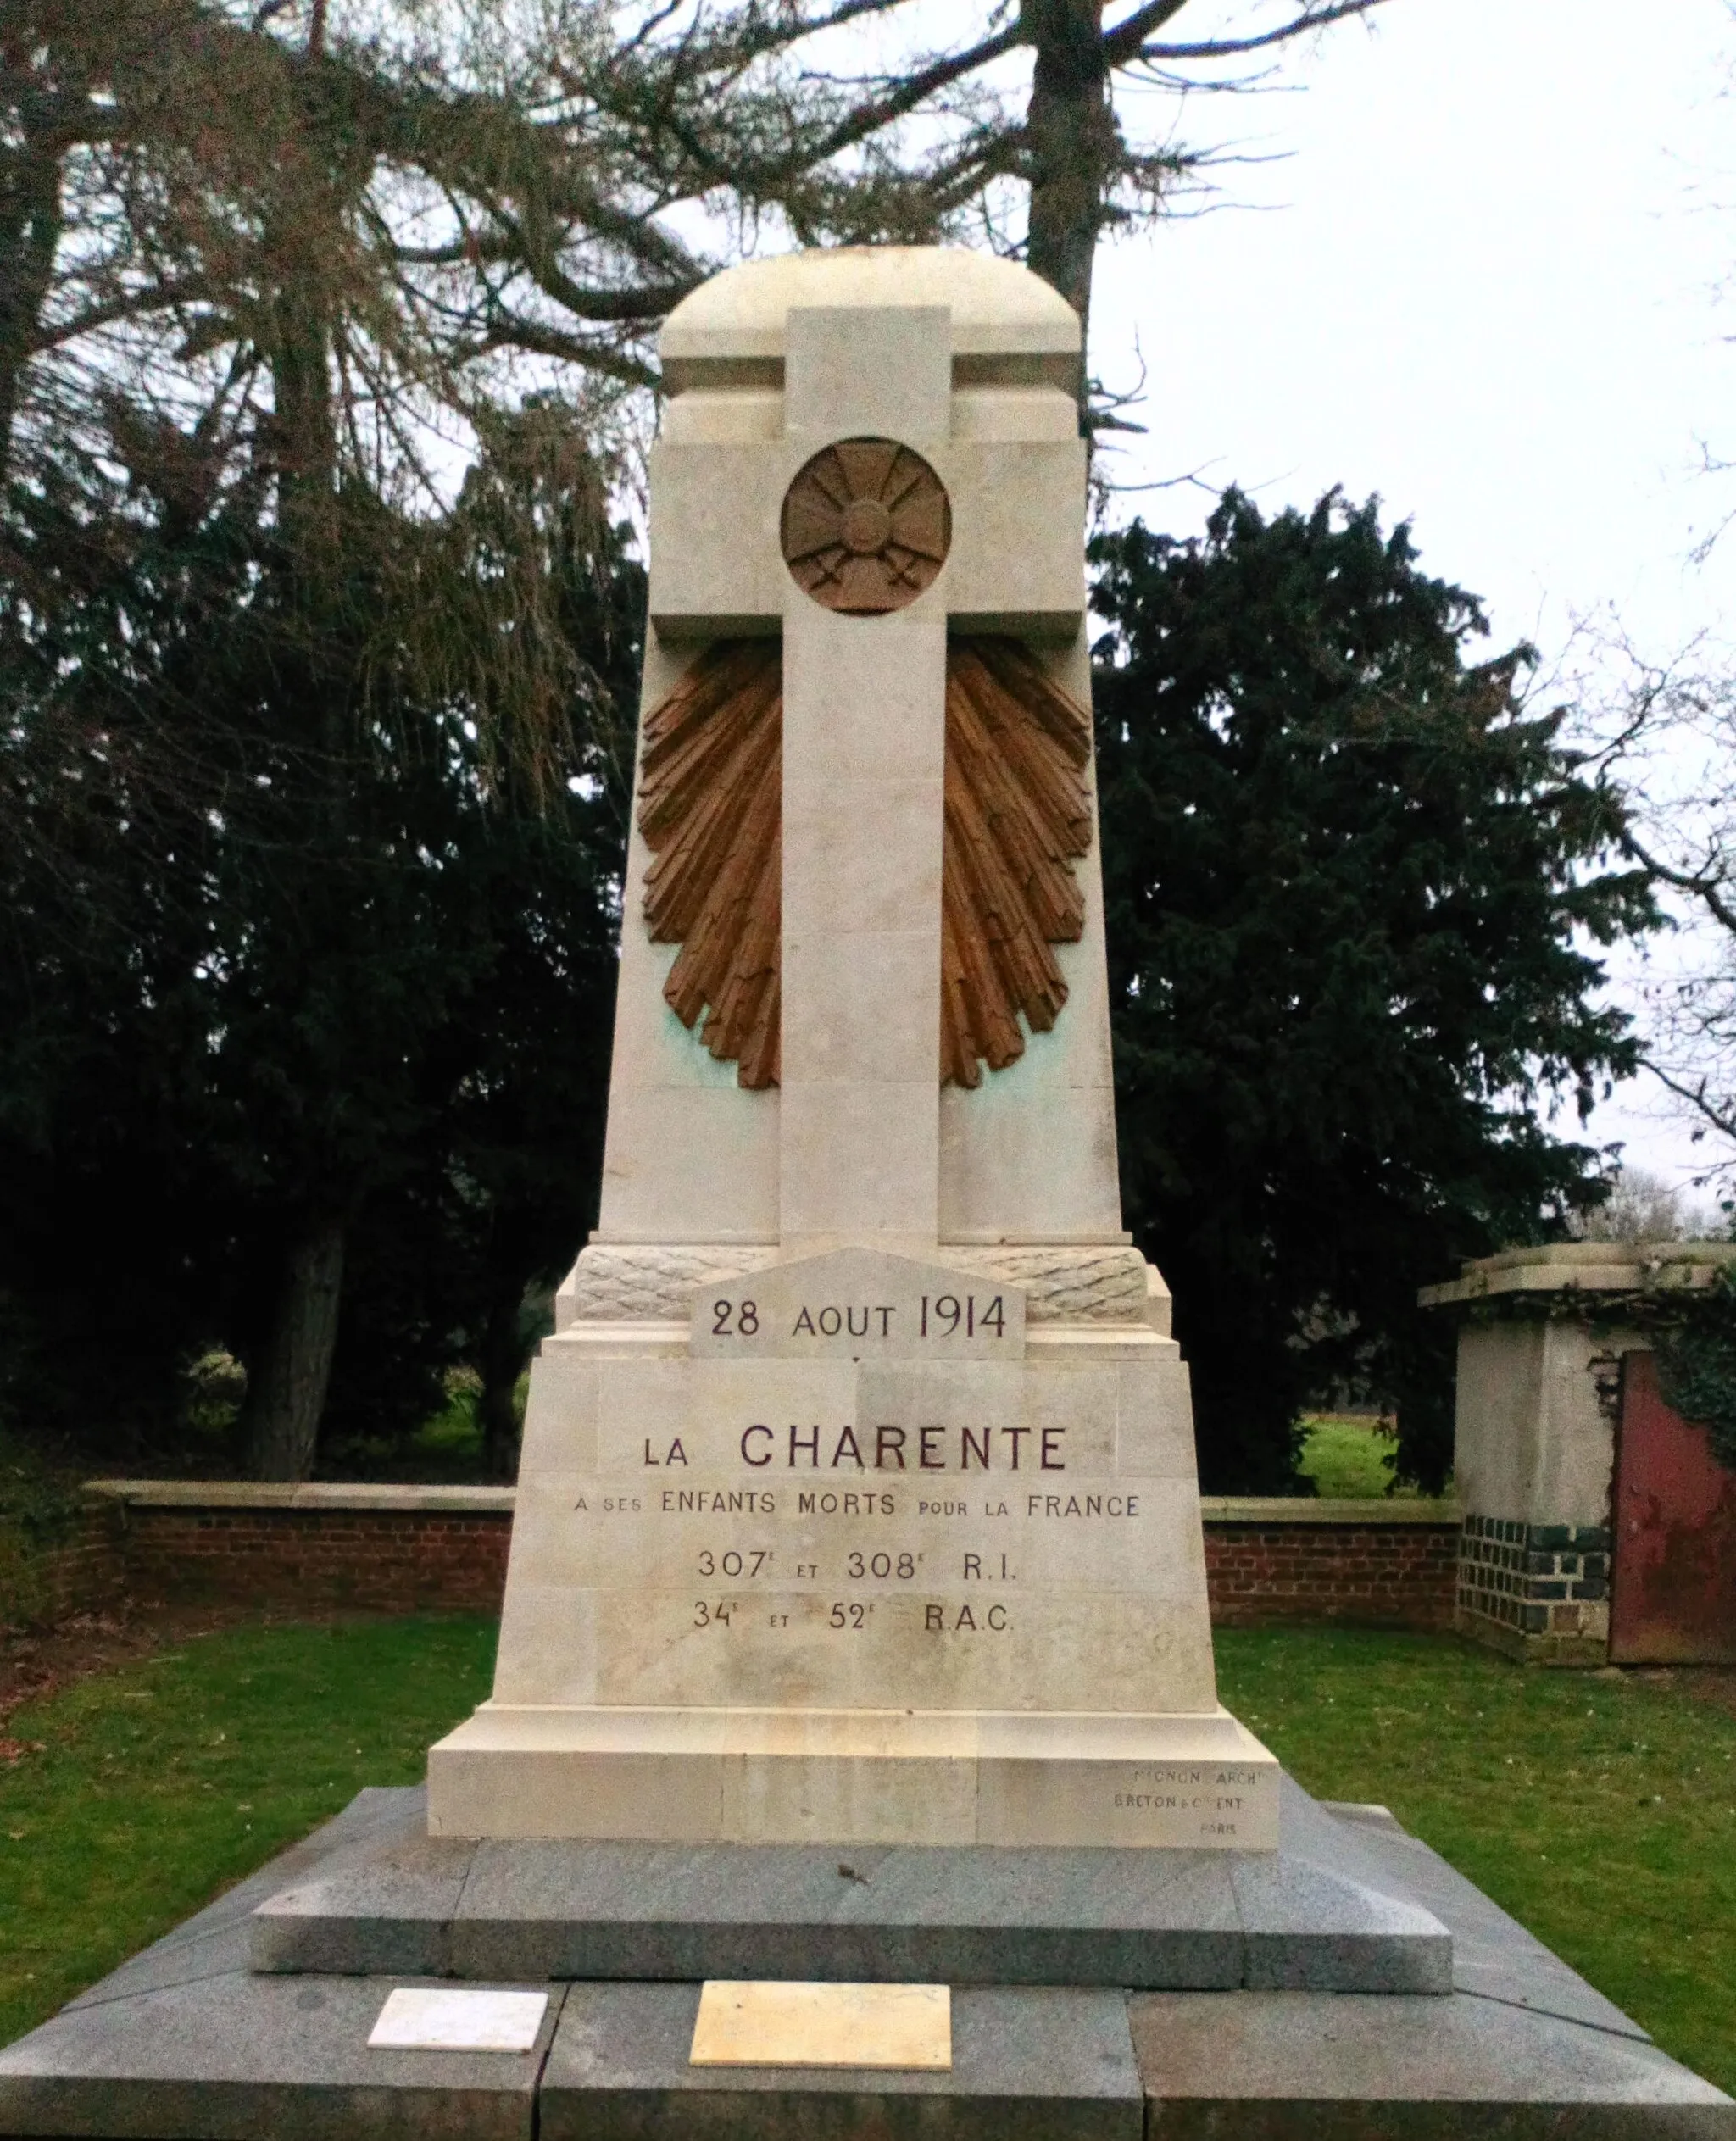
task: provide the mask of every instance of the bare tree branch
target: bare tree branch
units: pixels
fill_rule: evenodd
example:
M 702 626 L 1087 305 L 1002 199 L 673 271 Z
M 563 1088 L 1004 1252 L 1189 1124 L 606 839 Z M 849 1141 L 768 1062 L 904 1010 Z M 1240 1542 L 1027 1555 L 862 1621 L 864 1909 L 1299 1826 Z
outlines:
M 1716 1102 L 1709 1096 L 1707 1078 L 1701 1077 L 1689 1083 L 1664 1068 L 1648 1054 L 1641 1057 L 1641 1065 L 1719 1134 L 1736 1143 L 1736 1104 Z
M 1232 57 L 1270 48 L 1339 21 L 1368 14 L 1387 0 L 1337 0 L 1337 3 L 1323 8 L 1311 8 L 1275 30 L 1244 38 L 1210 40 L 1194 43 L 1138 43 L 1135 52 L 1121 46 L 1121 30 L 1104 40 L 1114 65 L 1122 65 L 1136 56 L 1142 60 L 1177 62 Z
M 562 332 L 558 327 L 514 314 L 504 314 L 491 321 L 485 335 L 456 353 L 462 359 L 476 357 L 492 350 L 510 348 L 573 363 L 635 386 L 654 387 L 659 384 L 659 375 L 653 367 L 614 343 Z
M 933 94 L 991 64 L 1026 41 L 1017 24 L 964 53 L 935 62 L 910 78 L 896 92 L 863 107 L 821 138 L 816 151 L 821 158 L 834 155 L 906 115 Z
M 178 286 L 142 287 L 91 305 L 68 319 L 40 325 L 34 336 L 33 355 L 60 348 L 111 325 L 210 301 L 217 294 L 206 279 L 200 275 Z
M 1105 28 L 1101 35 L 1104 55 L 1110 65 L 1122 64 L 1112 56 L 1118 48 L 1132 53 L 1152 34 L 1182 11 L 1189 0 L 1147 0 L 1147 3 L 1139 7 L 1117 24 Z
M 1646 870 L 1663 882 L 1696 897 L 1723 928 L 1736 932 L 1736 904 L 1727 897 L 1728 873 L 1722 870 L 1696 872 L 1678 870 L 1654 855 L 1630 829 L 1622 836 L 1622 848 Z

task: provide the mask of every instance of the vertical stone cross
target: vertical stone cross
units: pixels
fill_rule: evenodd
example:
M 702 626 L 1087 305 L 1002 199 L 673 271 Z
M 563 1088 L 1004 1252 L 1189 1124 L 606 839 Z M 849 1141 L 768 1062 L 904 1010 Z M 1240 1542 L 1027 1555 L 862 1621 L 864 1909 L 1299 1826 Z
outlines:
M 1082 701 L 1084 453 L 1073 415 L 1078 325 L 1065 303 L 1024 271 L 967 254 L 843 253 L 738 270 L 701 290 L 671 317 L 662 345 L 673 397 L 652 464 L 650 614 L 655 642 L 645 693 L 652 705 L 702 642 L 778 634 L 782 646 L 782 1058 L 776 1094 L 744 1094 L 676 1028 L 649 971 L 670 954 L 637 940 L 632 923 L 648 858 L 637 853 L 631 875 L 601 1243 L 760 1241 L 791 1250 L 850 1241 L 931 1251 L 940 1239 L 1125 1242 L 1119 1231 L 1096 856 L 1086 859 L 1083 941 L 1065 948 L 1070 1024 L 987 1106 L 942 1087 L 938 1063 L 948 632 L 1010 633 L 1039 646 L 1065 685 Z M 849 478 L 850 441 L 903 449 L 896 478 L 876 487 L 889 453 L 855 451 L 865 491 L 915 481 L 922 553 L 912 562 L 877 495 L 846 500 L 830 531 L 810 513 Z M 791 553 L 832 533 L 832 561 Z
M 780 1231 L 785 1247 L 855 1238 L 932 1250 L 938 1239 L 939 1031 L 946 611 L 940 587 L 889 613 L 853 614 L 825 605 L 787 573 L 783 611 L 782 1009 Z M 876 310 L 799 309 L 789 315 L 785 380 L 786 451 L 806 462 L 836 441 L 871 437 L 895 441 L 930 464 L 945 454 L 950 414 L 950 315 L 937 307 Z M 889 526 L 850 525 L 840 530 L 852 550 L 890 535 Z

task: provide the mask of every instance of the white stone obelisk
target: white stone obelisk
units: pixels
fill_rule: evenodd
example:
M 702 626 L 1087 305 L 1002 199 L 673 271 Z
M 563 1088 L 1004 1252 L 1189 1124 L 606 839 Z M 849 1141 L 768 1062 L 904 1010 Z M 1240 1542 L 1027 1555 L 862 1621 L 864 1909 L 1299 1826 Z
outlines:
M 1073 420 L 1079 325 L 1053 291 L 1012 264 L 965 253 L 889 248 L 800 255 L 721 275 L 672 314 L 661 343 L 670 401 L 652 464 L 648 715 L 719 641 L 782 642 L 781 1060 L 775 1087 L 747 1091 L 663 999 L 676 947 L 654 943 L 643 916 L 649 854 L 636 815 L 629 858 L 602 1214 L 534 1369 L 493 1698 L 430 1754 L 431 1826 L 437 1833 L 715 1840 L 1271 1846 L 1276 1840 L 1277 1765 L 1216 1701 L 1186 1370 L 1167 1332 L 1167 1296 L 1120 1227 L 1099 869 L 1094 837 L 1076 865 L 1083 928 L 1054 952 L 1066 987 L 1060 1015 L 973 1088 L 939 1082 L 949 639 L 992 633 L 1030 650 L 1079 705 L 1089 705 L 1083 568 L 1084 458 Z M 859 445 L 916 457 L 950 537 L 897 607 L 873 614 L 828 607 L 787 563 L 780 517 L 819 458 Z M 850 507 L 846 547 L 867 553 L 886 536 L 875 506 Z

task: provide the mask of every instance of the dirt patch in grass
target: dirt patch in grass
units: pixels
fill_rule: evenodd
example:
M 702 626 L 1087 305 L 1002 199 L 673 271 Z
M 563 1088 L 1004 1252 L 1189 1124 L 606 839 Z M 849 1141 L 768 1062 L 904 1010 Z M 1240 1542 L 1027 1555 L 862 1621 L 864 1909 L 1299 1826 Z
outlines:
M 239 1626 L 320 1625 L 340 1617 L 336 1612 L 278 1612 L 237 1603 L 184 1603 L 127 1599 L 111 1610 L 77 1613 L 46 1629 L 25 1630 L 0 1627 L 0 1733 L 19 1705 L 44 1699 L 93 1675 L 110 1671 L 186 1640 Z
M 1682 1693 L 1694 1699 L 1711 1704 L 1736 1716 L 1736 1667 L 1702 1667 L 1682 1669 L 1675 1677 Z

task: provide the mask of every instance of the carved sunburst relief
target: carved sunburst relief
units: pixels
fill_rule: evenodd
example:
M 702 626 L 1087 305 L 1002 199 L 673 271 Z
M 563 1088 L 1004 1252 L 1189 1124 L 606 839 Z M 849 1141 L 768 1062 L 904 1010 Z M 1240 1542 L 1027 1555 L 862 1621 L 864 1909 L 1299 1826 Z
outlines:
M 1083 893 L 1072 865 L 1089 848 L 1091 815 L 1086 776 L 1091 750 L 1090 716 L 1054 682 L 1026 647 L 1008 637 L 950 640 L 947 665 L 940 1079 L 974 1088 L 981 1081 L 980 1059 L 998 1071 L 1017 1059 L 1025 1049 L 1019 1014 L 1034 1032 L 1051 1029 L 1068 993 L 1052 945 L 1080 938 L 1084 920 Z
M 1025 1048 L 1021 1018 L 1035 1032 L 1052 1028 L 1068 993 L 1052 947 L 1081 936 L 1084 898 L 1073 865 L 1089 848 L 1089 718 L 1017 641 L 976 637 L 948 643 L 939 1080 L 970 1087 L 1017 1059 Z M 781 648 L 776 641 L 723 642 L 704 652 L 646 721 L 638 824 L 653 856 L 644 884 L 644 914 L 653 940 L 682 945 L 665 986 L 665 1000 L 718 1059 L 737 1061 L 740 1085 L 759 1089 L 778 1082 L 781 895 Z
M 888 439 L 856 438 L 829 446 L 806 463 L 789 485 L 781 513 L 782 555 L 798 585 L 819 603 L 837 611 L 863 614 L 882 614 L 904 607 L 932 585 L 946 558 L 951 541 L 950 508 L 944 488 L 932 467 L 914 451 Z
M 757 1089 L 777 1083 L 780 1037 L 781 820 L 782 710 L 780 645 L 775 641 L 721 642 L 704 653 L 646 720 L 640 777 L 639 827 L 654 857 L 645 876 L 644 912 L 653 940 L 682 946 L 665 983 L 665 997 L 683 1023 L 694 1029 L 715 1059 L 737 1062 L 739 1084 Z

